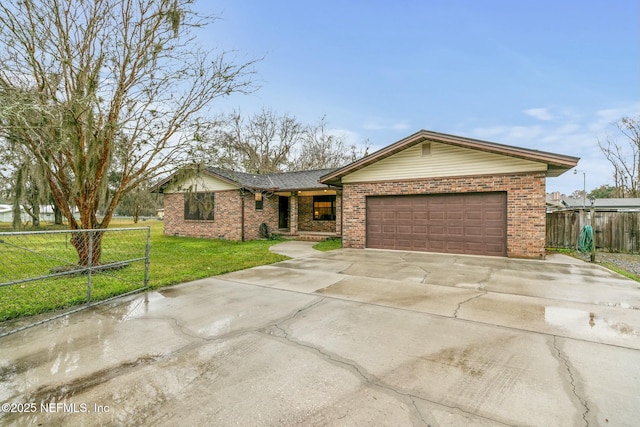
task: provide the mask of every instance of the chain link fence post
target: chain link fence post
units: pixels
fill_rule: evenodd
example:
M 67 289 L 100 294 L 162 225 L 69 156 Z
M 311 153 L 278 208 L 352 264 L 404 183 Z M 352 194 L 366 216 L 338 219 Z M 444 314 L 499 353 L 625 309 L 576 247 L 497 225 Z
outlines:
M 87 298 L 86 303 L 90 305 L 91 299 L 92 275 L 93 255 L 93 230 L 88 230 L 88 249 L 87 272 Z
M 149 276 L 150 254 L 151 241 L 150 238 L 150 226 L 146 226 L 147 232 L 147 238 L 145 252 L 145 259 L 144 282 L 144 289 L 148 289 Z

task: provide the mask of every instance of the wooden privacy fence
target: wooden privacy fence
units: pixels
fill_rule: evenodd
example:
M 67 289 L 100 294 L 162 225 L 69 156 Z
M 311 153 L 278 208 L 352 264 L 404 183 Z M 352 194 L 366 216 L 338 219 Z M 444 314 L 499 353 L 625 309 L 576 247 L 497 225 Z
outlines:
M 621 212 L 595 211 L 595 239 L 597 248 L 611 252 L 640 253 L 640 212 Z M 547 213 L 546 220 L 546 246 L 554 248 L 575 248 L 580 231 L 584 225 L 591 225 L 590 213 L 588 209 L 575 211 L 559 211 Z

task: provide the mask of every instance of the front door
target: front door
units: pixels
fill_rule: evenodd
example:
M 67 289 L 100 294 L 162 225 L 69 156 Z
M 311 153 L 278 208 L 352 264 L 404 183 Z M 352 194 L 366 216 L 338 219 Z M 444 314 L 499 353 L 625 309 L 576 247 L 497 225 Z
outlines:
M 279 221 L 278 228 L 285 229 L 289 228 L 289 197 L 285 196 L 279 196 Z

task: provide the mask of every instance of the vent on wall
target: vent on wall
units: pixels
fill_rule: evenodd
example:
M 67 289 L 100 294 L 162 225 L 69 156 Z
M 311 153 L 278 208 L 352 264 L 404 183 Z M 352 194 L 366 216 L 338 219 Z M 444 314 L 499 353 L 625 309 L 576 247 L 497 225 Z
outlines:
M 422 156 L 430 156 L 431 154 L 431 143 L 423 143 L 422 146 Z

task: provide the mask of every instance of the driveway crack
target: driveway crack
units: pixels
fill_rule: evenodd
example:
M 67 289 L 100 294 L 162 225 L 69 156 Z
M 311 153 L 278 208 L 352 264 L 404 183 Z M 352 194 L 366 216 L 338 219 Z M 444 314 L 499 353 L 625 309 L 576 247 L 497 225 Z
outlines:
M 423 424 L 429 427 L 431 427 L 431 424 L 426 421 L 422 413 L 418 407 L 416 403 L 416 399 L 415 396 L 410 395 L 410 399 L 415 410 Z
M 454 312 L 453 317 L 457 319 L 458 317 L 459 311 L 461 308 L 463 304 L 464 304 L 487 294 L 487 293 L 488 292 L 484 291 L 482 293 L 478 294 L 467 299 L 457 304 L 457 306 Z
M 557 354 L 558 358 L 564 365 L 569 376 L 571 389 L 573 394 L 577 398 L 584 410 L 582 414 L 582 418 L 585 424 L 585 426 L 589 427 L 589 422 L 587 417 L 590 410 L 587 403 L 586 399 L 580 396 L 578 393 L 574 376 L 573 372 L 572 372 L 570 363 L 568 359 L 562 352 L 558 346 L 557 340 L 557 336 L 553 335 L 553 347 Z
M 406 400 L 415 412 L 415 416 L 424 426 L 431 426 L 422 411 L 418 408 L 417 401 L 421 401 L 455 410 L 465 414 L 487 420 L 500 425 L 510 426 L 510 425 L 482 415 L 469 412 L 459 407 L 445 405 L 436 401 L 433 401 L 411 393 L 399 390 L 392 386 L 385 383 L 380 379 L 355 361 L 324 350 L 317 346 L 297 339 L 293 337 L 287 324 L 302 312 L 309 310 L 323 301 L 324 298 L 306 305 L 293 314 L 280 320 L 269 327 L 257 331 L 286 341 L 294 345 L 317 354 L 322 358 L 334 364 L 336 364 L 354 372 L 369 386 L 380 389 L 386 393 L 398 396 Z

